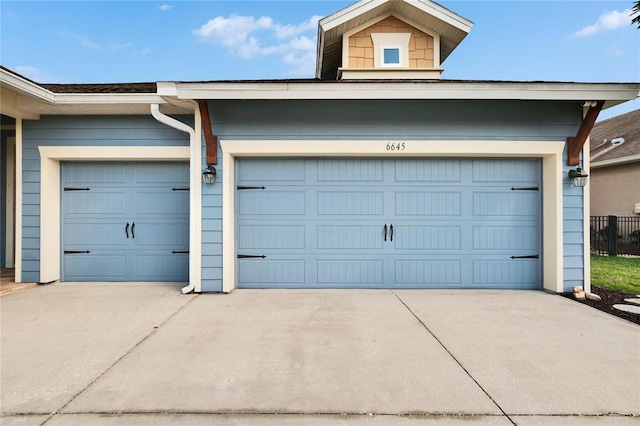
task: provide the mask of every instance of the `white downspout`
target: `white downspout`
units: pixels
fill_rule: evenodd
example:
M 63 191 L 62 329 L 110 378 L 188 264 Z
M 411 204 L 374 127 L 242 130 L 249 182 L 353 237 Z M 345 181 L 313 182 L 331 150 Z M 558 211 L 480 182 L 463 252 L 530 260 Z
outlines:
M 196 148 L 200 141 L 196 140 L 196 134 L 194 129 L 184 123 L 179 121 L 160 112 L 159 108 L 159 104 L 151 104 L 150 107 L 152 116 L 159 122 L 189 134 L 190 140 L 190 208 L 189 245 L 190 249 L 189 262 L 189 284 L 181 289 L 183 294 L 191 293 L 196 287 L 196 283 L 199 279 L 200 274 L 196 265 L 201 262 L 197 262 L 200 255 L 199 245 L 196 243 L 200 240 L 196 234 L 196 226 L 198 215 L 196 210 L 198 210 L 197 196 L 195 188 L 200 181 L 200 166 L 201 160 Z

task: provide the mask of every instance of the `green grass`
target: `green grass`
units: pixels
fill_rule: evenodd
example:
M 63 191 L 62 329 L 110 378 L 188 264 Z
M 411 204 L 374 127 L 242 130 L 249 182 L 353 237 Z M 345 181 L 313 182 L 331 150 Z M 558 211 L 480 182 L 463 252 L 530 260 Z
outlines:
M 629 293 L 640 294 L 640 258 L 609 257 L 607 256 L 591 256 L 591 283 L 599 287 Z

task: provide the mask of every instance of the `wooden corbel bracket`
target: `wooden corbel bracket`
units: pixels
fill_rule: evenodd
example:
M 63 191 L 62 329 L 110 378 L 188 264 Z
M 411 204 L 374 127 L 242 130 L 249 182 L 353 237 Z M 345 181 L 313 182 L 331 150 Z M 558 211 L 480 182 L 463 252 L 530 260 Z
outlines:
M 208 104 L 206 100 L 197 100 L 200 113 L 202 126 L 204 134 L 206 146 L 206 164 L 218 165 L 218 138 L 213 133 L 208 108 Z
M 596 101 L 595 105 L 591 104 L 575 137 L 571 137 L 567 138 L 568 150 L 568 166 L 575 166 L 579 165 L 580 158 L 580 154 L 600 112 L 604 106 L 604 101 Z

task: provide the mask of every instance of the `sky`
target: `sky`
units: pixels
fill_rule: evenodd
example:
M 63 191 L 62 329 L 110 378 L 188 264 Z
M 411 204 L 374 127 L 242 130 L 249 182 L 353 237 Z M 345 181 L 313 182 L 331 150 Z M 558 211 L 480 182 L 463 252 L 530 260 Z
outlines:
M 335 0 L 185 1 L 16 1 L 0 0 L 0 64 L 39 83 L 103 83 L 311 78 L 315 76 L 317 21 L 355 2 Z M 634 1 L 562 0 L 439 0 L 439 4 L 474 23 L 470 33 L 443 63 L 442 79 L 482 80 L 595 82 L 640 82 L 640 30 L 631 25 L 631 11 Z M 602 111 L 600 120 L 640 108 L 640 99 Z

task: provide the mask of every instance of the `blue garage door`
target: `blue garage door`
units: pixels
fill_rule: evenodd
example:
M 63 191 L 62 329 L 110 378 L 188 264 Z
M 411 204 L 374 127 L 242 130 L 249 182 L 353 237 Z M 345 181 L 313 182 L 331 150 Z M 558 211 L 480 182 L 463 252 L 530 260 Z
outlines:
M 63 164 L 63 280 L 70 281 L 188 281 L 189 219 L 189 176 L 187 163 L 67 163 Z
M 540 162 L 533 159 L 242 159 L 237 166 L 237 246 L 239 287 L 250 288 L 515 288 L 531 289 L 540 287 Z

